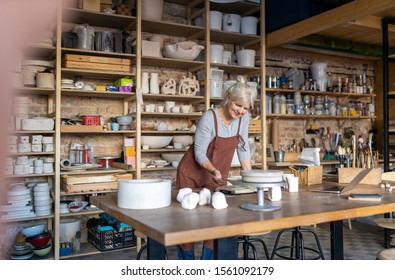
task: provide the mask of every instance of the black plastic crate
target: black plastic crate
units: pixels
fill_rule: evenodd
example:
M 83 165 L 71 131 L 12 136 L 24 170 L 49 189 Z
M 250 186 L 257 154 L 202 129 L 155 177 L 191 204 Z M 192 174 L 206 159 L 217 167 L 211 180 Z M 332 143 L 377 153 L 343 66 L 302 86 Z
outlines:
M 124 248 L 128 247 L 132 247 L 136 245 L 136 237 L 134 234 L 134 229 L 124 224 L 117 230 L 110 226 L 104 226 L 88 227 L 88 241 L 101 251 L 106 251 Z

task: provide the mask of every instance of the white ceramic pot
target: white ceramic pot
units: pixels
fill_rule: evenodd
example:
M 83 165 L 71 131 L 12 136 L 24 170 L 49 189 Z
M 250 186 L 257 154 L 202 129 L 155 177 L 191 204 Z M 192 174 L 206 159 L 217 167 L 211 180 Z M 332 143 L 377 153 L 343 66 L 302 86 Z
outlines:
M 143 0 L 141 6 L 142 4 L 142 18 L 148 20 L 152 20 L 159 21 L 162 19 L 163 7 L 163 0 Z
M 135 180 L 118 180 L 118 198 L 117 203 L 118 207 L 126 209 L 153 209 L 166 207 L 171 204 L 171 180 L 143 179 L 137 179 Z
M 159 82 L 158 73 L 151 73 L 150 82 L 150 93 L 155 94 L 159 94 Z
M 241 16 L 237 14 L 225 14 L 224 13 L 222 22 L 223 30 L 229 32 L 233 32 L 240 33 L 240 28 Z

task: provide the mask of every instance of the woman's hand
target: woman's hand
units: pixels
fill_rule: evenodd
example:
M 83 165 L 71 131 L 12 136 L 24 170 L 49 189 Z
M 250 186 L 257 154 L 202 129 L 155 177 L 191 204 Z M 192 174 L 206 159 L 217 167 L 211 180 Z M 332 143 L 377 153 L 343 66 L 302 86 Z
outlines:
M 212 173 L 214 177 L 214 180 L 217 184 L 225 186 L 226 185 L 226 181 L 222 178 L 222 175 L 220 171 L 218 170 L 214 170 Z

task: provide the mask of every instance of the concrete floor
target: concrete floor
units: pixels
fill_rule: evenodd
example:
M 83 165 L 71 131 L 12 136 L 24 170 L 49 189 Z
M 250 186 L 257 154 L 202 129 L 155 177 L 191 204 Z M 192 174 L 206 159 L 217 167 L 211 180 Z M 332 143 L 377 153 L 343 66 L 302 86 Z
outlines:
M 352 229 L 349 229 L 347 221 L 344 221 L 344 227 L 343 231 L 344 241 L 344 260 L 375 260 L 377 252 L 383 249 L 384 237 L 383 229 L 379 227 L 373 222 L 373 218 L 381 216 L 375 216 L 360 218 L 351 221 Z M 130 248 L 116 251 L 113 251 L 87 256 L 77 258 L 83 260 L 135 260 L 137 255 L 136 248 Z M 330 234 L 329 223 L 317 224 L 316 227 L 303 227 L 312 229 L 318 234 L 325 258 L 330 261 Z M 277 235 L 279 231 L 274 231 L 258 237 L 262 239 L 266 244 L 270 255 L 271 255 Z M 177 260 L 177 246 L 172 246 L 167 248 L 168 258 L 173 260 Z M 314 243 L 314 239 L 311 234 L 304 234 L 305 247 L 316 247 Z M 281 239 L 279 246 L 290 245 L 290 234 L 288 234 Z M 259 259 L 266 259 L 261 245 L 256 244 Z M 195 249 L 195 254 L 197 259 L 200 257 L 201 243 L 197 243 Z M 307 250 L 306 258 L 313 256 Z M 242 255 L 241 245 L 239 251 L 240 258 Z M 146 254 L 143 254 L 143 259 L 145 258 Z M 281 258 L 275 257 L 276 260 Z

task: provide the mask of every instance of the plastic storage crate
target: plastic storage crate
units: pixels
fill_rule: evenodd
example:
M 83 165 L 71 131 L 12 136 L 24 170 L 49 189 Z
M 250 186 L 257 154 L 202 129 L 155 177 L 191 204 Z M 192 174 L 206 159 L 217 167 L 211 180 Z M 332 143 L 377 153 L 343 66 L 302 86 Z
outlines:
M 101 123 L 100 118 L 101 120 L 101 115 L 83 115 L 81 116 L 84 125 L 100 125 Z
M 101 251 L 106 251 L 124 248 L 128 247 L 132 247 L 136 245 L 136 237 L 134 234 L 134 229 L 126 224 L 122 224 L 117 230 L 110 226 L 104 226 L 88 227 L 88 241 Z

